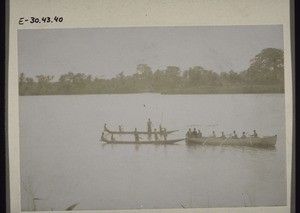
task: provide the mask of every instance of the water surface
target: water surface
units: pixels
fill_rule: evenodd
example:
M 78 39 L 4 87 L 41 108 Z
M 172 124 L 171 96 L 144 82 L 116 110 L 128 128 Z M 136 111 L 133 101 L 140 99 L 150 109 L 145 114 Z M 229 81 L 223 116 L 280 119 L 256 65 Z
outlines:
M 285 129 L 284 104 L 284 94 L 238 95 L 170 95 L 148 94 L 127 94 L 125 95 L 34 96 L 20 97 L 20 130 L 21 188 L 22 210 L 63 210 L 77 202 L 76 210 L 119 209 L 180 208 L 266 206 L 286 205 Z M 123 125 L 124 130 L 146 130 L 148 117 L 156 128 L 160 124 L 170 129 L 180 130 L 168 138 L 183 138 L 188 128 L 199 128 L 204 135 L 210 135 L 214 130 L 218 136 L 221 132 L 230 133 L 235 129 L 240 136 L 243 131 L 251 133 L 255 128 L 259 135 L 279 135 L 275 149 L 263 149 L 248 147 L 215 147 L 194 145 L 190 146 L 183 141 L 173 145 L 162 145 L 106 144 L 99 141 L 104 122 L 111 129 L 117 130 L 119 125 Z M 33 204 L 32 198 L 39 198 Z

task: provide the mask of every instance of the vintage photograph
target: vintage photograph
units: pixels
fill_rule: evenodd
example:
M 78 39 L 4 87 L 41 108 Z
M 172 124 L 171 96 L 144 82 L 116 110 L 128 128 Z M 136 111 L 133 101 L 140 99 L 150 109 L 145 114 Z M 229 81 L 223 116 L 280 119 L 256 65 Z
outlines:
M 105 28 L 18 29 L 19 124 L 21 211 L 29 211 L 104 210 L 209 208 L 226 207 L 262 207 L 287 205 L 286 139 L 283 25 L 238 25 L 232 26 L 125 27 Z

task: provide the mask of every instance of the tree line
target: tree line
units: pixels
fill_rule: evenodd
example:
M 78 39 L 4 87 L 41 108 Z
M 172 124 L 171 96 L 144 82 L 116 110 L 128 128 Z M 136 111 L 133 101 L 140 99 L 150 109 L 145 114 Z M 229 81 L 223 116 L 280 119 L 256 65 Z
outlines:
M 249 68 L 240 72 L 231 71 L 218 73 L 204 68 L 200 66 L 195 66 L 183 71 L 178 66 L 167 66 L 165 69 L 153 71 L 147 64 L 138 64 L 136 71 L 133 75 L 125 75 L 123 71 L 110 79 L 106 79 L 95 77 L 81 73 L 77 73 L 69 72 L 60 76 L 58 80 L 54 82 L 54 76 L 48 75 L 37 75 L 35 79 L 30 77 L 26 77 L 24 73 L 19 73 L 19 95 L 58 95 L 81 94 L 109 94 L 132 93 L 152 92 L 168 94 L 190 94 L 213 93 L 284 93 L 284 65 L 283 50 L 272 48 L 263 49 L 263 50 L 252 59 L 251 58 Z

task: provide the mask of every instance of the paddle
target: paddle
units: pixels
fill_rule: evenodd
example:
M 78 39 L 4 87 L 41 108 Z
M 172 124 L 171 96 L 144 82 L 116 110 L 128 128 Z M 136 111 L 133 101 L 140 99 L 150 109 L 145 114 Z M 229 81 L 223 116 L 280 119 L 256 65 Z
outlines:
M 207 141 L 208 141 L 209 137 L 207 137 L 204 142 L 203 144 L 204 146 Z
M 223 141 L 220 145 L 221 146 L 226 142 L 228 138 L 227 138 L 224 140 Z
M 251 145 L 252 147 L 253 145 L 251 138 L 251 134 L 250 137 L 247 131 L 246 135 L 248 136 L 249 141 Z
M 252 147 L 253 145 L 253 144 L 251 140 L 251 137 L 249 137 L 249 140 Z

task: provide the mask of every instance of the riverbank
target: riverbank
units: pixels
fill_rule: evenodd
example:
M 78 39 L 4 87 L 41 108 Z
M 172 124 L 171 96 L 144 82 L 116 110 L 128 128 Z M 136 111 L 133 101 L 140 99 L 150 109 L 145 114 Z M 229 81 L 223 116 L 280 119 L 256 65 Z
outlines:
M 30 92 L 24 93 L 20 92 L 20 96 L 25 96 L 48 95 L 77 95 L 100 94 L 128 94 L 149 93 L 172 94 L 176 95 L 177 94 L 235 94 L 249 94 L 272 93 L 284 93 L 284 85 L 245 85 L 239 86 L 233 85 L 235 86 L 204 86 L 188 88 L 172 89 L 152 91 L 140 90 L 135 90 L 127 91 L 129 90 L 99 91 L 77 91 L 79 90 L 66 92 L 44 91 L 40 91 Z
M 162 94 L 248 94 L 269 93 L 284 93 L 284 86 L 282 85 L 244 85 L 242 86 L 204 86 L 191 88 L 187 88 L 174 90 L 167 90 L 162 92 Z

